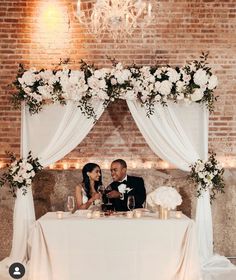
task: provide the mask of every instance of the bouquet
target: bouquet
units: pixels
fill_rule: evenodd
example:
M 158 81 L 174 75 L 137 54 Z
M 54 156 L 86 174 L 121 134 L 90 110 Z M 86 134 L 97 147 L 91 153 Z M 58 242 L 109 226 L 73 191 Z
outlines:
M 190 179 L 198 186 L 197 193 L 197 197 L 200 197 L 203 191 L 209 190 L 210 192 L 210 197 L 211 201 L 214 200 L 217 192 L 224 193 L 224 187 L 225 185 L 223 177 L 224 170 L 217 160 L 215 159 L 216 154 L 212 153 L 208 159 L 207 161 L 200 160 L 197 160 L 195 164 L 190 166 L 191 168 Z
M 8 170 L 4 173 L 0 179 L 0 187 L 1 187 L 6 184 L 8 184 L 10 188 L 10 191 L 13 195 L 13 197 L 16 197 L 16 190 L 21 188 L 24 196 L 27 192 L 27 187 L 31 186 L 32 180 L 36 174 L 36 173 L 42 169 L 42 167 L 38 160 L 38 158 L 33 158 L 31 154 L 31 152 L 30 151 L 26 159 L 24 158 L 17 160 L 14 154 L 10 153 L 7 154 L 9 154 L 11 163 L 8 166 Z
M 175 188 L 167 186 L 161 186 L 151 193 L 148 196 L 147 201 L 148 199 L 148 204 L 153 205 L 159 205 L 163 207 L 164 208 L 174 209 L 179 205 L 182 203 L 182 199 L 180 194 L 179 194 Z

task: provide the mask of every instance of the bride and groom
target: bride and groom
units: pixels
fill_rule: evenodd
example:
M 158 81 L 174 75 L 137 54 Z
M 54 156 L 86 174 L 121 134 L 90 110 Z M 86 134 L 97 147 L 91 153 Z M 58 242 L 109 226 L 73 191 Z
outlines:
M 116 159 L 111 164 L 111 174 L 113 181 L 109 186 L 110 191 L 106 195 L 112 205 L 112 208 L 118 211 L 128 211 L 127 202 L 128 196 L 134 196 L 135 200 L 135 208 L 142 208 L 146 198 L 146 192 L 144 184 L 143 178 L 134 176 L 127 175 L 127 166 L 126 162 L 122 159 Z M 100 168 L 98 164 L 93 163 L 89 163 L 84 166 L 82 170 L 83 180 L 76 188 L 76 199 L 77 209 L 89 209 L 94 205 L 97 200 L 101 199 L 101 195 L 97 189 L 102 185 L 102 173 Z

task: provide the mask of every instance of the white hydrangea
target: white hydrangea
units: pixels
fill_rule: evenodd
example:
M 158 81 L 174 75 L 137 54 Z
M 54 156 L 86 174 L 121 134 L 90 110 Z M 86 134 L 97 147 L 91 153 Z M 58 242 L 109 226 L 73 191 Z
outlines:
M 162 186 L 158 188 L 157 188 L 155 192 L 155 196 L 154 199 L 156 204 L 166 208 L 173 209 L 174 209 L 179 205 L 182 203 L 182 199 L 180 194 L 179 194 L 175 188 L 167 186 Z
M 169 76 L 169 81 L 173 83 L 176 83 L 179 79 L 180 81 L 180 73 L 178 73 L 175 69 L 171 68 L 170 67 L 166 75 Z
M 190 95 L 192 101 L 197 101 L 201 100 L 204 94 L 203 90 L 199 88 L 195 88 L 197 89 L 194 89 L 193 93 L 191 95 L 191 97 Z
M 194 82 L 196 85 L 203 86 L 207 84 L 208 80 L 208 76 L 206 71 L 200 68 L 201 69 L 198 69 L 194 75 Z
M 216 76 L 215 75 L 211 75 L 211 76 L 208 82 L 208 87 L 211 91 L 212 90 L 216 88 L 218 84 L 218 80 Z
M 172 87 L 172 83 L 170 81 L 166 80 L 165 80 L 163 81 L 162 81 L 159 88 L 159 92 L 163 95 L 167 95 L 170 94 Z

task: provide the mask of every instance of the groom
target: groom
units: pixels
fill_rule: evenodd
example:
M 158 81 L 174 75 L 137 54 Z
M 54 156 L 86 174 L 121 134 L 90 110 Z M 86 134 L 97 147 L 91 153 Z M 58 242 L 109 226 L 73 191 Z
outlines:
M 107 195 L 113 205 L 114 209 L 117 211 L 125 211 L 129 210 L 127 206 L 127 199 L 129 195 L 134 196 L 135 200 L 135 208 L 142 208 L 144 202 L 146 198 L 146 192 L 143 178 L 139 177 L 131 176 L 127 175 L 127 166 L 126 162 L 122 159 L 117 159 L 112 162 L 111 167 L 111 175 L 114 181 L 110 185 L 112 189 Z

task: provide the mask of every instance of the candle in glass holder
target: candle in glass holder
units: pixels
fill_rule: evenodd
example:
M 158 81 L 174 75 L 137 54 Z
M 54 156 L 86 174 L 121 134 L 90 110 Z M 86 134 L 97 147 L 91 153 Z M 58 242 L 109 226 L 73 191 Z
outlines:
M 133 213 L 134 212 L 130 211 L 126 213 L 128 219 L 129 218 L 133 218 Z
M 62 219 L 63 217 L 63 211 L 57 211 L 56 214 L 58 219 Z
M 88 212 L 87 214 L 87 218 L 90 219 L 92 218 L 92 212 Z
M 136 218 L 140 218 L 142 216 L 142 212 L 140 210 L 136 210 L 135 212 L 135 216 Z
M 182 217 L 182 211 L 175 211 L 175 217 L 179 219 Z
M 100 211 L 94 211 L 93 213 L 93 217 L 96 218 L 100 218 Z

